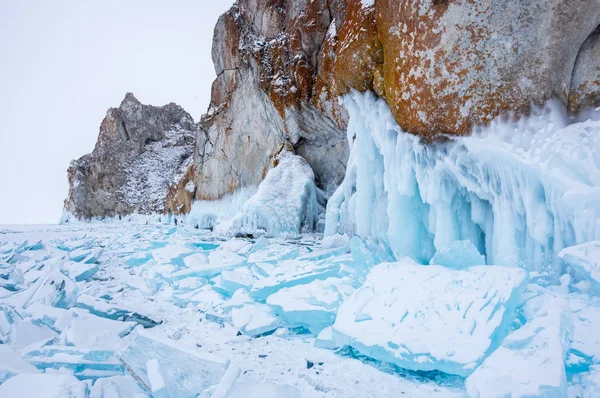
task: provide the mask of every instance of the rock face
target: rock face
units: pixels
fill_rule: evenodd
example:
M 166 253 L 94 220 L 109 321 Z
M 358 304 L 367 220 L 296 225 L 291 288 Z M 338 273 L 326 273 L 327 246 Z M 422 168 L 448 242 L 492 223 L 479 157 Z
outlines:
M 119 108 L 110 108 L 102 123 L 97 143 L 92 153 L 72 162 L 68 170 L 70 190 L 65 203 L 65 210 L 79 218 L 108 217 L 137 213 L 146 214 L 163 212 L 170 185 L 179 182 L 191 163 L 196 127 L 191 116 L 175 103 L 160 107 L 142 105 L 132 94 L 127 94 Z
M 555 97 L 575 111 L 599 102 L 599 34 L 594 32 L 600 24 L 600 0 L 543 0 L 535 3 L 512 0 L 485 2 L 434 0 L 312 0 L 238 0 L 216 25 L 213 46 L 213 59 L 218 77 L 213 85 L 211 106 L 201 123 L 194 160 L 197 189 L 195 199 L 215 199 L 244 185 L 258 185 L 283 147 L 288 145 L 307 160 L 315 172 L 317 185 L 329 193 L 341 180 L 347 158 L 346 136 L 347 113 L 336 98 L 353 90 L 362 92 L 372 90 L 387 101 L 397 122 L 408 132 L 429 138 L 437 134 L 468 134 L 474 126 L 487 123 L 503 112 L 527 113 L 532 104 L 542 104 Z

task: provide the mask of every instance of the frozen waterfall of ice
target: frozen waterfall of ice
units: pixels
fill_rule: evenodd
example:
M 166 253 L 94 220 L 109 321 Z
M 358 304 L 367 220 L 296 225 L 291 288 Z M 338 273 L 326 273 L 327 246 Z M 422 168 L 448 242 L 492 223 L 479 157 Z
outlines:
M 351 149 L 345 180 L 330 199 L 327 208 L 325 236 L 342 233 L 374 239 L 387 238 L 397 258 L 409 255 L 426 265 L 437 251 L 458 240 L 470 240 L 485 257 L 488 264 L 519 265 L 531 270 L 561 273 L 563 266 L 558 254 L 561 249 L 600 238 L 600 122 L 593 119 L 569 124 L 558 104 L 550 104 L 545 108 L 534 111 L 530 117 L 517 120 L 498 118 L 487 127 L 477 130 L 471 137 L 450 137 L 444 142 L 426 145 L 417 137 L 406 133 L 397 125 L 386 103 L 372 94 L 351 93 L 342 99 L 349 112 L 348 139 Z

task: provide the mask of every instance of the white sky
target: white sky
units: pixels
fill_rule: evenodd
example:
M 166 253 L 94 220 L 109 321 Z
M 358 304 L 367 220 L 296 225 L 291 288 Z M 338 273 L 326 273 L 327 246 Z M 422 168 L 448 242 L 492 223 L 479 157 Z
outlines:
M 158 105 L 174 102 L 184 107 L 196 120 L 206 111 L 210 98 L 210 86 L 215 76 L 211 58 L 212 32 L 218 17 L 232 5 L 234 0 L 101 0 L 0 0 L 0 224 L 32 223 L 55 223 L 59 220 L 68 188 L 66 169 L 70 161 L 92 151 L 96 141 L 100 124 L 108 108 L 118 106 L 126 92 L 133 92 L 142 103 Z

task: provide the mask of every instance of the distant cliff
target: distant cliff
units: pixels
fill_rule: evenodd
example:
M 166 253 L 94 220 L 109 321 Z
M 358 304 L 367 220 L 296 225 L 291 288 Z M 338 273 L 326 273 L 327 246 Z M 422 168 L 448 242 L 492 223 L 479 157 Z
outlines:
M 92 153 L 72 162 L 68 170 L 69 192 L 64 209 L 79 218 L 111 217 L 133 213 L 148 214 L 164 211 L 169 185 L 175 185 L 182 177 L 191 163 L 196 127 L 191 116 L 180 107 L 174 104 L 158 107 L 142 105 L 132 94 L 127 94 L 120 106 L 109 110 L 101 125 L 98 140 Z

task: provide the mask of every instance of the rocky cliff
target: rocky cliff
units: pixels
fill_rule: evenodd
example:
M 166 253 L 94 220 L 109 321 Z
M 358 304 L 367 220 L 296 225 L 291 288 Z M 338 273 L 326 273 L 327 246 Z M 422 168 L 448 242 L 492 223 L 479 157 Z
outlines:
M 163 212 L 170 185 L 174 185 L 181 180 L 191 163 L 196 127 L 191 116 L 180 107 L 174 104 L 158 107 L 143 105 L 131 94 L 127 94 L 120 106 L 109 110 L 101 125 L 98 140 L 92 153 L 72 162 L 68 170 L 68 176 L 70 188 L 65 204 L 65 210 L 79 218 L 110 217 L 134 213 L 147 214 Z
M 485 124 L 503 112 L 526 114 L 533 104 L 542 104 L 555 97 L 575 112 L 584 107 L 599 105 L 598 27 L 600 23 L 600 0 L 545 0 L 534 3 L 511 0 L 488 2 L 429 0 L 412 1 L 394 0 L 299 1 L 283 0 L 239 0 L 217 23 L 214 36 L 213 59 L 218 77 L 213 84 L 211 105 L 201 124 L 194 160 L 197 174 L 197 199 L 216 199 L 242 185 L 257 184 L 263 179 L 277 153 L 287 146 L 305 158 L 313 168 L 320 187 L 329 191 L 340 182 L 347 158 L 346 136 L 347 114 L 336 98 L 351 91 L 373 91 L 386 100 L 398 124 L 406 131 L 426 137 L 438 134 L 468 134 L 475 125 Z
M 426 142 L 438 134 L 462 135 L 504 113 L 527 114 L 532 107 L 556 97 L 573 113 L 600 104 L 600 0 L 542 0 L 535 2 L 508 0 L 479 2 L 459 0 L 239 0 L 216 22 L 212 55 L 217 77 L 212 86 L 210 107 L 199 123 L 192 164 L 168 193 L 166 210 L 175 213 L 188 212 L 192 201 L 217 199 L 243 186 L 260 184 L 282 151 L 291 151 L 305 158 L 314 171 L 316 184 L 329 194 L 342 182 L 348 157 L 347 112 L 337 99 L 353 91 L 372 91 L 387 102 L 396 121 L 405 131 L 424 137 Z M 140 206 L 126 203 L 111 206 L 101 197 L 118 192 L 127 174 L 120 173 L 108 191 L 86 176 L 93 189 L 84 190 L 93 194 L 77 203 L 101 201 L 94 205 L 75 204 L 74 193 L 70 194 L 67 207 L 82 215 L 122 213 Z M 70 173 L 73 182 L 78 179 L 76 166 Z

